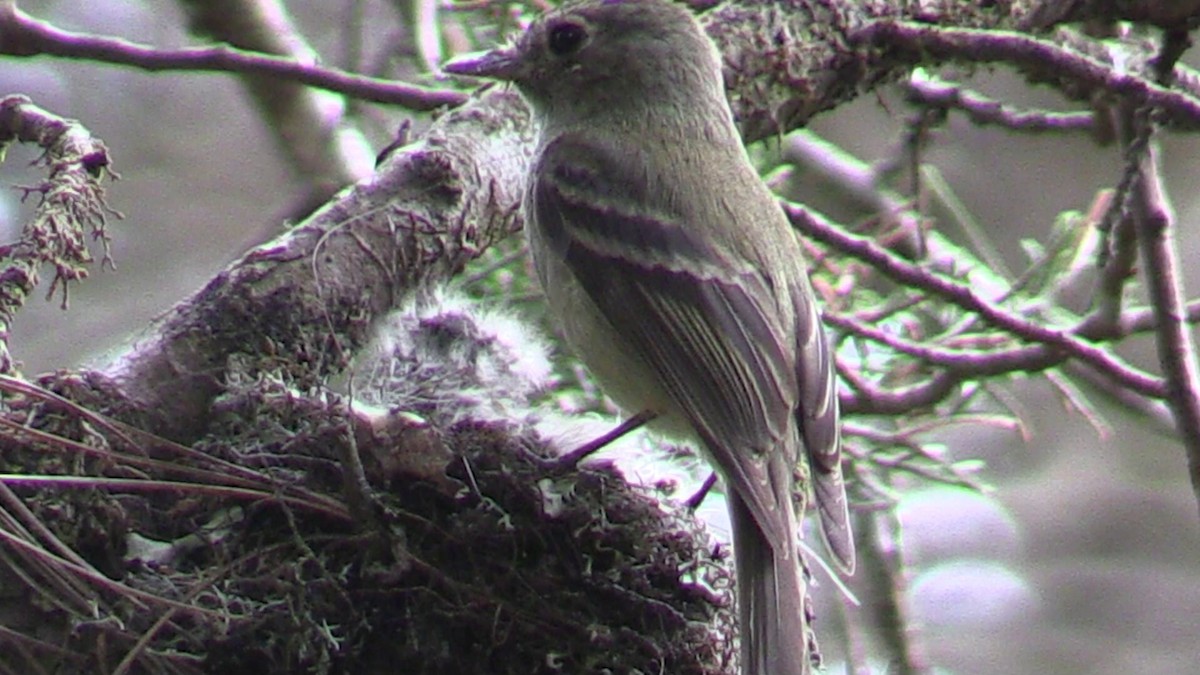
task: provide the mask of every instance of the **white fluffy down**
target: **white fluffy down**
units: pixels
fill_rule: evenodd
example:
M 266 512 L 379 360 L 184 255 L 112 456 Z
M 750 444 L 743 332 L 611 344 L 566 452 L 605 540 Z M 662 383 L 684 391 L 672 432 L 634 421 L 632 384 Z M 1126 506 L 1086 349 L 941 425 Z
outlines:
M 465 419 L 518 422 L 531 416 L 530 398 L 553 385 L 548 345 L 541 336 L 509 311 L 487 306 L 453 289 L 439 288 L 418 292 L 379 321 L 372 344 L 356 361 L 350 382 L 350 392 L 358 402 L 384 407 L 408 409 L 450 423 Z
M 518 315 L 491 302 L 475 300 L 457 290 L 441 287 L 417 293 L 379 321 L 370 346 L 362 352 L 354 365 L 347 388 L 357 407 L 381 408 L 376 414 L 414 414 L 444 426 L 467 420 L 504 423 L 531 428 L 557 452 L 567 452 L 611 430 L 620 420 L 591 413 L 573 414 L 547 404 L 536 405 L 537 399 L 556 385 L 547 341 Z M 686 499 L 697 490 L 711 469 L 695 453 L 686 453 L 662 444 L 640 429 L 614 442 L 587 460 L 612 463 L 631 483 L 645 487 L 664 497 L 664 505 Z M 698 513 L 720 540 L 728 540 L 728 521 L 719 490 L 704 503 Z

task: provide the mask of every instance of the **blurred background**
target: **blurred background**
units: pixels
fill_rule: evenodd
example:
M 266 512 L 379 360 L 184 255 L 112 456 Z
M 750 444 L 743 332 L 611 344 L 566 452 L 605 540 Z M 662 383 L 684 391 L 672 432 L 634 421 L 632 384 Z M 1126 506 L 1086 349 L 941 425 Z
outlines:
M 984 493 L 912 482 L 905 487 L 898 511 L 918 643 L 940 672 L 969 674 L 1068 673 L 1200 673 L 1200 526 L 1181 448 L 1168 427 L 1093 393 L 1105 425 L 1098 426 L 1071 409 L 1042 378 L 1013 379 L 1010 389 L 1028 424 L 1030 438 L 991 427 L 956 428 L 939 439 L 955 459 L 980 458 L 987 463 L 980 476 L 992 489 Z M 237 78 L 222 74 L 147 73 L 109 66 L 46 58 L 0 60 L 0 95 L 23 93 L 51 112 L 80 120 L 109 146 L 122 179 L 109 187 L 111 205 L 127 216 L 111 223 L 117 272 L 100 271 L 72 289 L 69 311 L 60 310 L 58 300 L 31 302 L 17 319 L 11 350 L 29 374 L 102 361 L 105 354 L 136 338 L 154 318 L 196 290 L 249 247 L 278 233 L 308 199 L 310 185 L 297 175 Z M 1044 238 L 1061 211 L 1088 209 L 1099 191 L 1117 184 L 1123 166 L 1116 146 L 1100 147 L 1086 134 L 1018 135 L 993 127 L 979 128 L 952 113 L 949 124 L 936 130 L 923 160 L 937 167 L 955 196 L 994 241 L 1005 260 L 1018 269 L 1026 262 L 1020 240 Z M 414 59 L 412 50 L 389 50 L 408 39 L 398 2 L 290 0 L 287 5 L 300 32 L 331 65 L 343 65 L 349 40 L 363 60 Z M 166 0 L 21 1 L 20 8 L 61 28 L 117 36 L 159 47 L 191 45 L 183 10 Z M 897 89 L 884 88 L 816 118 L 808 129 L 868 163 L 893 156 L 912 110 Z M 1167 135 L 1164 145 L 1165 176 L 1179 217 L 1181 254 L 1193 298 L 1200 295 L 1196 226 L 1200 210 L 1200 135 Z M 17 146 L 0 167 L 0 237 L 12 240 L 28 210 L 14 186 L 40 181 L 33 151 Z M 960 75 L 972 87 L 1014 105 L 1080 111 L 1048 89 L 1032 89 L 1014 74 L 1000 67 Z M 864 609 L 843 608 L 831 583 L 819 585 L 820 634 L 832 672 L 840 672 L 841 627 Z M 797 176 L 805 201 L 839 219 L 856 222 L 864 217 L 816 172 Z M 365 117 L 363 147 L 382 149 L 406 113 L 376 109 Z M 1120 353 L 1146 369 L 1158 371 L 1152 338 L 1129 340 Z M 372 159 L 368 152 L 355 165 L 369 171 Z

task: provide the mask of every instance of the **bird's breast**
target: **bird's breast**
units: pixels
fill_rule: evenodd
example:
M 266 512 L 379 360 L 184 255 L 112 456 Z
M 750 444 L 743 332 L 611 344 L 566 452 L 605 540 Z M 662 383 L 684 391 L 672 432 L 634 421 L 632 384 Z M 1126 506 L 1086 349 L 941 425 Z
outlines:
M 657 374 L 618 332 L 591 299 L 565 262 L 554 253 L 545 236 L 534 223 L 528 223 L 527 233 L 534 262 L 551 314 L 575 356 L 585 363 L 604 393 L 629 415 L 649 409 L 658 416 L 649 426 L 655 431 L 682 441 L 695 437 L 685 417 L 660 383 Z

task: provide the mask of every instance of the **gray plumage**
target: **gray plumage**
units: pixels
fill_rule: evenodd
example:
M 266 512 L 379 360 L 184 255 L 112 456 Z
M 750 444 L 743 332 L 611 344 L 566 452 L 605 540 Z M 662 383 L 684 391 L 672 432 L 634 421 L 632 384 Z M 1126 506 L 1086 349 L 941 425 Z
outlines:
M 850 572 L 854 556 L 840 462 L 840 433 L 833 365 L 795 235 L 773 196 L 751 164 L 734 125 L 722 85 L 719 54 L 688 10 L 665 0 L 587 0 L 568 4 L 536 20 L 513 47 L 447 66 L 448 71 L 513 81 L 529 102 L 540 127 L 540 140 L 524 206 L 533 259 L 552 311 L 572 347 L 619 406 L 632 413 L 648 409 L 660 414 L 653 426 L 667 434 L 697 440 L 728 485 L 739 592 L 743 672 L 753 675 L 791 675 L 808 671 L 795 497 L 806 451 L 824 535 L 839 565 Z
M 357 403 L 420 414 L 446 428 L 461 420 L 484 421 L 528 421 L 533 413 L 530 400 L 553 385 L 548 348 L 541 337 L 513 314 L 482 303 L 455 291 L 435 287 L 413 294 L 377 323 L 370 346 L 356 359 L 348 384 Z

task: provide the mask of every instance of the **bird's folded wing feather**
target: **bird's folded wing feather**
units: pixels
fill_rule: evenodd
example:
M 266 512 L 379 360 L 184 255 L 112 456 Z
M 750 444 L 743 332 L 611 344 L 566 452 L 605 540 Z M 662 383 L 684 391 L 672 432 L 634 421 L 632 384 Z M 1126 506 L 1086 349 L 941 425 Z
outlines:
M 655 190 L 652 169 L 639 149 L 625 148 L 620 152 L 567 135 L 548 144 L 541 156 L 530 195 L 531 218 L 603 314 L 655 371 L 668 392 L 685 413 L 738 495 L 744 500 L 771 541 L 788 542 L 795 533 L 777 531 L 794 520 L 779 511 L 792 508 L 768 462 L 786 461 L 790 467 L 798 458 L 770 456 L 772 452 L 795 452 L 795 442 L 787 442 L 796 394 L 793 345 L 781 325 L 769 283 L 753 265 L 735 259 L 702 235 L 706 230 L 686 221 L 685 209 L 672 206 L 670 196 Z
M 791 291 L 798 328 L 796 338 L 796 365 L 800 399 L 797 412 L 803 443 L 810 460 L 812 482 L 823 535 L 827 546 L 845 572 L 852 573 L 855 566 L 855 550 L 841 465 L 841 440 L 838 402 L 833 360 L 814 302 L 814 295 L 807 286 L 807 279 L 798 281 L 805 286 Z

